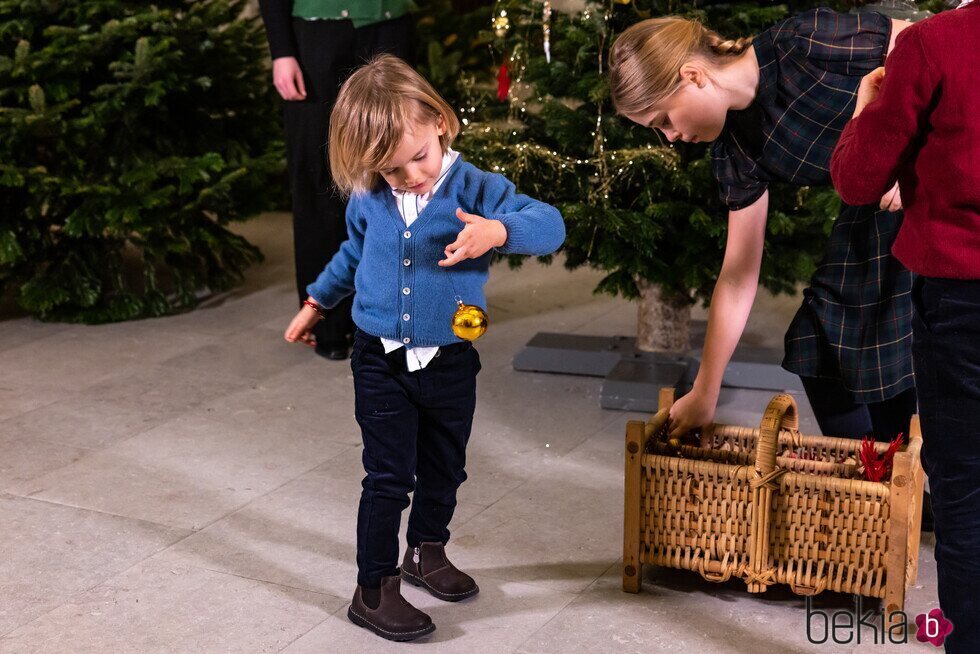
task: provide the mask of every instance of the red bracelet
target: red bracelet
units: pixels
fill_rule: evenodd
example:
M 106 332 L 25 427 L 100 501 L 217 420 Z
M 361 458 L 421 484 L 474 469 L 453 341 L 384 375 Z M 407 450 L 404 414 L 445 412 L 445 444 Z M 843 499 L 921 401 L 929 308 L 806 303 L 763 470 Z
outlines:
M 308 299 L 304 300 L 303 304 L 310 307 L 316 312 L 321 319 L 326 319 L 326 315 L 324 311 L 321 306 Z

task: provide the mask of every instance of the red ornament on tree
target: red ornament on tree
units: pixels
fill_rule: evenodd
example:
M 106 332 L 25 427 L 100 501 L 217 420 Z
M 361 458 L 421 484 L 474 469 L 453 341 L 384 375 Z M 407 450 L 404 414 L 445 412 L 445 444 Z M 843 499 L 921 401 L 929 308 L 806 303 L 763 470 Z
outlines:
M 510 88 L 511 80 L 507 63 L 503 63 L 501 66 L 497 76 L 498 85 L 497 92 L 497 96 L 500 101 L 506 101 Z

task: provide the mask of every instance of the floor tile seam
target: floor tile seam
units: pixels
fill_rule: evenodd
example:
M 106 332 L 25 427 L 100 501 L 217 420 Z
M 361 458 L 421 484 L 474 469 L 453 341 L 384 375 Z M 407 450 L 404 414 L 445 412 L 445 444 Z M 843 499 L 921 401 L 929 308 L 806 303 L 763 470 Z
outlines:
M 143 429 L 124 438 L 113 441 L 111 445 L 119 444 L 171 422 L 183 416 L 191 414 L 206 403 L 221 399 L 248 389 L 243 388 L 197 402 L 182 408 L 180 413 L 159 423 L 149 425 Z M 93 447 L 78 445 L 53 440 L 42 437 L 34 439 L 51 444 L 67 446 L 79 449 L 98 451 L 110 446 Z M 56 403 L 64 401 L 64 399 L 56 399 L 46 404 L 0 420 L 0 428 L 5 423 L 26 414 L 46 408 Z M 74 395 L 71 399 L 84 401 L 83 391 Z M 112 403 L 126 405 L 131 403 L 124 400 L 105 400 Z M 23 436 L 16 436 L 12 438 L 6 437 L 11 440 L 16 440 L 24 438 Z M 138 407 L 139 403 L 135 401 L 131 406 Z
M 302 638 L 330 620 L 338 616 L 342 611 L 346 612 L 350 605 L 350 600 L 345 600 L 347 601 L 337 609 L 333 611 L 322 620 L 314 625 L 304 632 L 293 639 L 282 648 L 278 650 L 279 653 L 284 652 L 290 648 L 295 643 Z
M 167 562 L 173 565 L 177 565 L 198 570 L 203 570 L 212 573 L 245 580 L 276 587 L 303 592 L 331 599 L 334 599 L 349 603 L 349 599 L 319 590 L 273 581 L 257 577 L 209 567 L 181 561 L 182 562 Z M 329 615 L 333 615 L 336 611 L 331 611 Z
M 615 417 L 604 423 L 602 426 L 587 435 L 584 439 L 577 443 L 569 450 L 560 456 L 563 457 L 569 456 L 581 448 L 594 437 L 598 436 L 603 434 L 610 424 L 614 421 Z M 620 442 L 617 442 L 617 446 L 619 446 Z M 624 426 L 624 433 L 625 431 L 625 424 Z
M 10 421 L 37 410 L 43 409 L 63 400 L 57 398 L 38 406 L 35 406 L 27 410 L 18 412 L 0 420 L 0 426 L 2 426 L 4 422 Z
M 95 447 L 84 445 L 80 445 L 51 439 L 43 436 L 29 439 L 38 442 L 84 450 L 89 453 L 95 453 L 103 451 L 110 447 L 124 443 L 134 438 L 142 435 L 172 421 L 173 417 L 157 424 L 148 426 L 139 431 L 130 433 L 124 437 L 114 440 L 107 444 Z M 41 475 L 23 481 L 32 481 L 38 478 L 57 471 L 74 464 L 88 457 L 88 453 L 83 458 L 72 462 L 58 468 L 52 469 L 47 471 Z M 14 439 L 21 440 L 26 438 L 22 436 Z
M 5 494 L 15 498 L 79 510 L 100 515 L 118 518 L 155 527 L 161 527 L 172 531 L 189 532 L 173 543 L 166 546 L 153 555 L 197 532 L 193 528 L 172 525 L 134 516 L 125 515 L 108 511 L 78 505 L 30 495 L 24 495 L 6 490 L 0 490 L 0 499 Z
M 48 339 L 52 340 L 57 338 L 62 335 L 60 332 L 72 329 L 75 325 L 71 325 L 53 333 L 34 340 L 29 340 L 19 344 L 0 350 L 0 358 L 5 353 L 37 346 L 39 344 L 44 344 Z
M 182 412 L 179 414 L 124 437 L 113 441 L 109 444 L 98 447 L 89 447 L 51 440 L 43 437 L 31 440 L 64 447 L 69 447 L 85 451 L 84 455 L 78 459 L 52 469 L 47 470 L 41 474 L 31 478 L 18 481 L 17 483 L 27 483 L 58 472 L 86 460 L 99 453 L 104 452 L 110 448 L 124 444 L 151 431 L 167 425 L 191 414 L 199 405 L 195 405 L 191 410 Z M 0 487 L 0 492 L 11 492 L 8 487 Z M 21 440 L 25 437 L 16 437 L 10 440 Z M 16 493 L 10 493 L 23 497 L 30 497 Z M 207 418 L 216 422 L 221 422 L 211 418 Z
M 525 645 L 557 618 L 574 602 L 586 591 L 583 590 L 570 598 L 542 625 L 536 629 L 517 645 L 512 651 L 516 654 L 520 653 Z
M 164 550 L 175 546 L 199 533 L 203 533 L 214 525 L 226 519 L 231 517 L 247 508 L 256 502 L 281 489 L 287 485 L 306 475 L 339 456 L 344 450 L 343 450 L 292 477 L 263 493 L 255 496 L 247 501 L 222 515 L 196 529 L 192 529 L 183 537 L 167 546 Z M 351 449 L 356 446 L 350 446 Z
M 240 379 L 247 382 L 246 387 L 237 389 L 226 395 L 222 395 L 208 400 L 218 399 L 235 393 L 242 392 L 249 389 L 249 384 L 259 384 L 271 378 L 289 371 L 296 367 L 309 365 L 309 360 L 300 362 L 289 364 L 272 372 L 257 377 L 241 375 L 235 376 L 236 379 Z M 155 363 L 152 365 L 164 367 L 171 371 L 176 370 L 186 370 L 180 366 L 171 363 L 167 363 L 171 360 L 169 359 Z
M 130 565 L 108 576 L 91 585 L 73 592 L 68 592 L 66 599 L 43 613 L 0 634 L 0 639 L 3 639 L 11 633 L 40 620 L 61 608 L 70 605 L 75 597 L 91 592 L 115 578 L 121 576 L 147 562 L 169 546 L 169 545 Z M 305 592 L 337 600 L 346 601 L 346 598 L 336 596 L 329 593 L 284 584 L 210 568 L 182 562 L 176 565 L 256 582 L 272 586 Z M 332 612 L 322 620 L 313 625 L 309 629 L 298 636 L 290 644 L 324 622 L 346 606 L 346 604 Z M 150 563 L 163 563 L 154 561 Z
M 60 603 L 39 615 L 29 619 L 25 622 L 19 624 L 3 632 L 0 632 L 0 643 L 5 640 L 11 640 L 8 636 L 19 629 L 26 627 L 43 618 L 64 606 L 68 604 L 67 600 Z M 82 593 L 87 591 L 78 591 Z
M 582 433 L 579 441 L 574 443 L 571 448 L 560 454 L 550 453 L 551 457 L 560 462 L 570 455 L 585 444 L 592 438 L 602 432 L 605 428 L 601 427 L 594 431 L 589 430 Z M 541 475 L 546 474 L 547 470 L 541 470 L 531 474 L 533 475 L 524 481 L 530 481 L 539 479 Z
M 290 648 L 295 643 L 336 616 L 338 612 L 346 609 L 349 605 L 349 603 L 342 606 L 336 610 L 331 612 L 318 622 L 314 624 L 308 629 L 299 634 L 277 651 L 280 652 L 284 652 Z
M 32 482 L 42 478 L 49 474 L 58 472 L 89 458 L 102 451 L 105 448 L 88 448 L 77 446 L 73 446 L 41 439 L 35 439 L 49 444 L 64 447 L 73 447 L 76 449 L 84 450 L 85 454 L 78 459 L 52 469 L 46 470 L 42 473 L 36 476 L 25 479 L 20 479 L 12 484 L 15 485 Z M 11 491 L 12 486 L 0 486 L 0 493 L 8 493 L 15 496 L 28 498 L 29 496 Z
M 619 559 L 618 559 L 609 566 L 602 567 L 603 572 L 591 578 L 588 583 L 580 590 L 558 590 L 553 585 L 549 585 L 547 580 L 539 581 L 535 580 L 523 581 L 516 581 L 512 579 L 505 579 L 481 574 L 480 578 L 487 578 L 509 583 L 517 583 L 541 589 L 545 589 L 550 591 L 570 594 L 575 596 L 575 598 L 583 594 L 605 575 L 612 566 L 615 566 Z
M 90 592 L 106 583 L 112 579 L 120 576 L 153 558 L 187 536 L 183 536 L 162 546 L 120 570 L 111 573 L 90 585 L 75 591 L 66 591 L 66 596 L 64 600 L 43 613 L 16 626 L 0 634 L 0 640 L 17 630 L 40 620 L 61 608 L 70 604 L 75 597 Z M 62 504 L 42 499 L 14 495 L 16 497 L 61 506 L 66 506 L 80 510 L 124 519 L 147 524 L 157 527 L 164 527 L 171 530 L 184 531 L 183 529 L 168 526 L 138 518 L 123 516 L 93 509 Z

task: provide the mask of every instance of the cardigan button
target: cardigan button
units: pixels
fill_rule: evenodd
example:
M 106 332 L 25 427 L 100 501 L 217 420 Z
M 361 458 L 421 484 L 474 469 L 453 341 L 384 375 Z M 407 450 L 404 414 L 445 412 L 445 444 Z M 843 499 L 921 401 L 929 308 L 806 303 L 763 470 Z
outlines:
M 402 289 L 403 294 L 407 296 L 408 295 L 409 295 L 411 291 L 409 287 L 406 287 Z
M 411 231 L 406 230 L 404 233 L 404 238 L 408 239 L 411 238 Z
M 404 344 L 409 344 L 411 341 L 412 340 L 408 337 L 406 337 L 402 339 Z
M 402 319 L 403 317 L 403 321 L 409 321 L 410 319 L 410 314 L 406 314 L 408 313 L 404 314 L 403 313 Z
M 343 18 L 347 18 L 349 15 L 348 9 L 347 11 L 346 9 L 341 11 L 341 15 Z
M 407 258 L 403 260 L 403 265 L 406 266 L 406 267 L 411 265 L 411 260 Z

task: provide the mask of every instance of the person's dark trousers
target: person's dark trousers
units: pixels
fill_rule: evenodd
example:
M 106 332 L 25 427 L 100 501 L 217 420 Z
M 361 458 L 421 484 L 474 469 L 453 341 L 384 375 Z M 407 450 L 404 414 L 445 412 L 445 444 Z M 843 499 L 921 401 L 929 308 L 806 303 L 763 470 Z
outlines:
M 923 465 L 929 480 L 935 524 L 939 600 L 944 616 L 953 623 L 953 631 L 944 643 L 948 654 L 975 654 L 980 651 L 980 282 L 919 277 L 913 287 L 913 353 L 923 440 Z
M 455 509 L 457 489 L 465 479 L 465 450 L 471 431 L 476 399 L 476 378 L 481 367 L 478 353 L 469 342 L 443 347 L 425 368 L 410 373 L 407 368 L 405 350 L 401 348 L 385 354 L 381 340 L 356 330 L 351 358 L 355 395 L 355 415 L 362 432 L 364 476 L 357 520 L 357 549 L 358 585 L 378 588 L 382 577 L 397 574 L 399 555 L 398 535 L 402 511 L 409 505 L 409 493 L 414 491 L 407 533 L 408 546 L 414 547 L 423 542 L 448 542 L 450 535 L 448 527 Z
M 350 20 L 314 20 L 294 19 L 292 25 L 307 94 L 306 101 L 284 101 L 285 138 L 292 199 L 296 280 L 300 306 L 307 297 L 306 286 L 316 279 L 347 237 L 344 200 L 336 193 L 330 173 L 327 148 L 330 114 L 340 87 L 354 69 L 376 54 L 389 53 L 413 62 L 413 24 L 410 15 L 355 29 Z M 346 346 L 354 327 L 351 317 L 352 300 L 348 298 L 332 310 L 312 330 L 319 344 L 327 347 Z
M 852 395 L 838 379 L 810 377 L 800 377 L 822 434 L 837 437 L 858 439 L 871 435 L 876 441 L 891 441 L 901 433 L 908 437 L 910 422 L 916 411 L 916 389 L 909 389 L 882 402 L 863 404 L 855 402 Z

